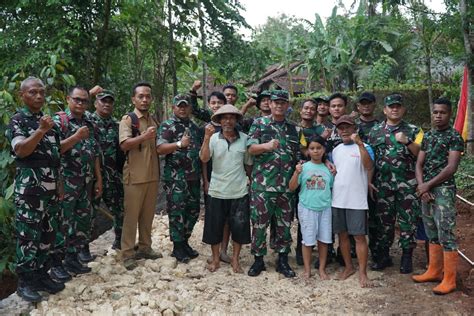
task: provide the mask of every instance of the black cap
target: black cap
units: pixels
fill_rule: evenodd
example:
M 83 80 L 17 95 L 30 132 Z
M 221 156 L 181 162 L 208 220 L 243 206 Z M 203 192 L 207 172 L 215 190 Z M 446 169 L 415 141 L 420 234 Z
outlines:
M 376 102 L 376 98 L 375 95 L 369 92 L 363 92 L 359 97 L 357 100 L 358 103 L 362 101 L 362 100 L 366 100 L 370 102 Z

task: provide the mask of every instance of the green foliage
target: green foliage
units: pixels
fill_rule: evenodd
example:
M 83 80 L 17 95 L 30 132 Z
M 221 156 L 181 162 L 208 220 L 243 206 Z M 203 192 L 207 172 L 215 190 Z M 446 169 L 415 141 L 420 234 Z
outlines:
M 14 271 L 14 264 L 15 244 L 13 218 L 14 220 L 14 209 L 13 204 L 10 200 L 0 197 L 0 274 L 2 274 L 5 269 L 12 271 Z
M 461 196 L 472 202 L 474 201 L 474 179 L 471 177 L 474 177 L 474 156 L 470 155 L 463 155 L 458 169 L 457 173 L 455 174 L 456 184 Z

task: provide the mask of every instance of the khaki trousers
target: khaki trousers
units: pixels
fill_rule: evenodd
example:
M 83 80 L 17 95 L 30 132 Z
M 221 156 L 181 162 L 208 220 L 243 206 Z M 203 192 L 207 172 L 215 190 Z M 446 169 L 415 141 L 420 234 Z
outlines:
M 121 239 L 122 259 L 132 258 L 135 254 L 134 250 L 136 238 L 137 226 L 139 235 L 138 250 L 142 252 L 150 252 L 152 243 L 151 236 L 152 224 L 155 212 L 158 193 L 158 181 L 136 184 L 124 184 L 124 215 L 122 235 Z

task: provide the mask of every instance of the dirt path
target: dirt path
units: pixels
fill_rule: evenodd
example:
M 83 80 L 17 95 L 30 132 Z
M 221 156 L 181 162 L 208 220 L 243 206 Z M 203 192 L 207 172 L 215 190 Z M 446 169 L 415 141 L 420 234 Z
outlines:
M 164 258 L 154 261 L 140 261 L 138 269 L 128 272 L 117 261 L 117 255 L 110 247 L 112 240 L 112 232 L 108 232 L 92 243 L 91 250 L 100 256 L 90 265 L 94 272 L 73 279 L 62 293 L 50 296 L 48 300 L 39 304 L 31 311 L 31 315 L 132 315 L 157 314 L 161 312 L 166 315 L 194 313 L 235 314 L 327 314 L 331 313 L 345 314 L 349 313 L 378 314 L 384 313 L 463 314 L 472 314 L 474 307 L 474 299 L 461 291 L 442 297 L 433 295 L 431 291 L 433 284 L 414 284 L 407 275 L 400 275 L 397 270 L 399 253 L 392 251 L 396 266 L 383 272 L 370 272 L 369 276 L 378 287 L 369 289 L 360 289 L 356 275 L 345 281 L 320 281 L 316 275 L 307 284 L 301 278 L 285 279 L 275 272 L 275 264 L 276 256 L 272 254 L 266 257 L 267 272 L 253 279 L 245 274 L 234 274 L 226 263 L 215 273 L 208 272 L 204 267 L 211 248 L 201 243 L 203 221 L 197 224 L 191 243 L 202 255 L 188 264 L 177 264 L 174 258 L 170 257 L 171 245 L 168 239 L 167 217 L 158 215 L 155 219 L 153 241 L 155 247 L 164 253 Z M 415 272 L 422 272 L 424 265 L 424 256 L 421 246 L 415 250 Z M 246 272 L 253 260 L 247 245 L 242 252 L 242 265 Z M 329 266 L 329 272 L 332 278 L 340 267 L 334 263 Z M 0 314 L 20 311 L 10 303 L 10 310 L 4 309 Z M 292 256 L 290 262 L 299 275 L 303 269 L 297 266 Z M 15 293 L 9 299 L 14 301 Z

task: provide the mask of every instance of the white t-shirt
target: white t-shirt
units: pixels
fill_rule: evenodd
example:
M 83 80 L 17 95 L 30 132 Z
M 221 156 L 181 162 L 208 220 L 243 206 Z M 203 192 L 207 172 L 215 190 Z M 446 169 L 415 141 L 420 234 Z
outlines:
M 334 181 L 333 190 L 332 207 L 348 209 L 364 210 L 368 209 L 368 204 L 367 200 L 368 192 L 368 179 L 367 170 L 364 168 L 359 148 L 356 144 L 339 144 L 332 152 L 333 163 L 335 164 L 337 172 Z M 368 145 L 364 144 L 367 150 Z

